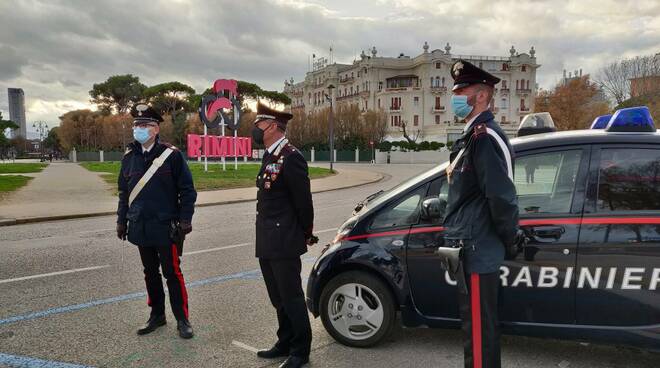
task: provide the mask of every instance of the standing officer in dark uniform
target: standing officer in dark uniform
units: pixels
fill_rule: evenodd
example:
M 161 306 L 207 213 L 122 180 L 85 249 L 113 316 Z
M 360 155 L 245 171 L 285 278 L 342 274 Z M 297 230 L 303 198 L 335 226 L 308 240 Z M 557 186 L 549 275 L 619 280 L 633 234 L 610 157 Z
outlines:
M 159 125 L 163 120 L 159 114 L 146 104 L 138 104 L 130 111 L 135 121 L 133 130 L 135 141 L 130 144 L 122 160 L 118 181 L 119 199 L 117 226 L 117 236 L 123 240 L 127 239 L 138 247 L 144 270 L 148 299 L 147 303 L 151 308 L 151 315 L 145 326 L 137 331 L 138 335 L 147 334 L 166 324 L 165 311 L 165 296 L 160 269 L 167 281 L 171 306 L 177 321 L 177 327 L 180 338 L 193 338 L 193 331 L 189 321 L 188 304 L 188 295 L 180 267 L 180 259 L 184 236 L 192 231 L 191 223 L 197 194 L 194 188 L 192 177 L 183 154 L 175 146 L 159 141 Z
M 501 80 L 466 61 L 460 60 L 453 65 L 451 73 L 454 80 L 453 95 L 451 99 L 454 115 L 467 121 L 463 136 L 453 144 L 447 175 L 449 184 L 448 201 L 444 222 L 448 241 L 463 247 L 462 269 L 457 273 L 459 306 L 465 340 L 464 360 L 466 368 L 487 368 L 500 367 L 500 337 L 498 317 L 498 291 L 500 287 L 499 269 L 504 259 L 505 250 L 515 246 L 518 236 L 518 209 L 516 192 L 513 181 L 513 152 L 505 134 L 494 120 L 494 116 L 489 109 L 494 87 Z
M 259 351 L 257 355 L 263 358 L 289 357 L 280 367 L 300 367 L 308 362 L 312 338 L 310 324 L 301 283 L 301 255 L 306 253 L 308 245 L 312 244 L 312 233 L 314 212 L 307 164 L 301 153 L 287 141 L 284 135 L 288 121 L 292 118 L 291 114 L 277 111 L 259 103 L 257 107 L 257 114 L 252 133 L 254 143 L 264 144 L 267 149 L 256 182 L 257 187 L 256 252 L 271 302 L 276 310 L 279 327 L 277 333 L 278 340 L 271 349 Z

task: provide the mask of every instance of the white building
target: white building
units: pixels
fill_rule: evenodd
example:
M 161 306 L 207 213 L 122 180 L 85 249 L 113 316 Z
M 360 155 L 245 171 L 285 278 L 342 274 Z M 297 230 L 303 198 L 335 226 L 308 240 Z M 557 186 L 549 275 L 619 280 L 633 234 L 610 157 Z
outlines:
M 370 56 L 362 52 L 360 59 L 350 64 L 329 64 L 323 59 L 316 61 L 312 71 L 307 73 L 304 81 L 297 83 L 293 79 L 285 82 L 284 92 L 291 98 L 292 103 L 289 107 L 293 113 L 310 113 L 330 106 L 327 87 L 333 85 L 332 99 L 334 106 L 345 104 L 356 104 L 361 110 L 384 109 L 388 114 L 389 130 L 387 141 L 403 140 L 400 123 L 405 122 L 409 136 L 419 136 L 418 143 L 425 140 L 445 142 L 456 140 L 461 134 L 463 127 L 454 116 L 450 107 L 451 90 L 453 83 L 450 73 L 451 66 L 457 59 L 465 59 L 503 80 L 496 87 L 491 107 L 496 119 L 508 134 L 513 135 L 522 117 L 533 110 L 536 91 L 536 70 L 540 65 L 536 63 L 534 47 L 527 53 L 518 54 L 513 46 L 508 57 L 488 56 L 453 55 L 449 44 L 442 50 L 429 51 L 429 45 L 425 43 L 421 54 L 413 58 L 402 54 L 397 57 L 379 57 L 375 47 L 370 50 Z

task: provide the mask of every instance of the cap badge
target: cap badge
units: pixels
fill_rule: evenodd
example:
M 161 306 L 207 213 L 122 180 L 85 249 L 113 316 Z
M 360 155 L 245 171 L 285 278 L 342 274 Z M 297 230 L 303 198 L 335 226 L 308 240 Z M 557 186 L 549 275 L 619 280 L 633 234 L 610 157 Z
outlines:
M 464 65 L 462 62 L 458 62 L 454 65 L 453 70 L 454 75 L 456 75 L 460 72 L 459 71 L 463 69 Z

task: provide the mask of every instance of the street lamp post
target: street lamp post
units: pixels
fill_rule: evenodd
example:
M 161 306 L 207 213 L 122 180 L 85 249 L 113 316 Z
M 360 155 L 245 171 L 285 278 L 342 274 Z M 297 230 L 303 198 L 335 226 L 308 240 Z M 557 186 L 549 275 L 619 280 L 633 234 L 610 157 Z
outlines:
M 329 122 L 329 133 L 330 155 L 330 168 L 331 172 L 333 171 L 334 151 L 334 117 L 332 97 L 332 92 L 335 87 L 332 83 L 327 86 L 328 92 L 325 96 L 330 103 Z
M 44 138 L 46 135 L 48 131 L 48 124 L 42 121 L 38 121 L 33 123 L 33 128 L 35 128 L 39 134 L 40 145 L 41 153 L 41 159 L 43 162 L 45 153 L 44 152 Z

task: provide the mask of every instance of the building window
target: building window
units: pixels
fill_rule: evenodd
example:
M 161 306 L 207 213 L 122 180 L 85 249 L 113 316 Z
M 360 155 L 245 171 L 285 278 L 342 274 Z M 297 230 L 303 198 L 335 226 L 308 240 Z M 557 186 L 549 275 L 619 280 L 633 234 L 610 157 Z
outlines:
M 502 89 L 506 89 L 507 87 L 507 82 L 506 80 L 502 80 Z
M 501 101 L 501 109 L 503 109 L 503 110 L 508 108 L 507 100 L 506 98 L 502 98 Z
M 377 104 L 378 108 L 381 108 L 381 101 L 379 98 L 377 101 L 378 106 Z
M 479 68 L 482 69 L 483 69 L 483 63 L 481 62 L 479 62 Z
M 526 72 L 526 65 L 522 65 L 521 70 L 522 72 Z
M 506 122 L 505 117 L 503 114 L 501 117 L 501 123 L 505 123 Z
M 356 93 L 359 93 L 359 86 L 356 86 Z
M 441 69 L 441 64 L 443 63 L 439 62 L 436 62 L 435 64 L 435 68 L 437 69 Z
M 435 122 L 436 124 L 440 124 L 440 115 L 435 115 Z
M 441 98 L 439 97 L 435 97 L 435 103 L 434 108 L 435 110 L 439 110 L 441 105 Z
M 414 106 L 417 106 L 415 107 L 419 106 L 419 97 L 414 97 Z
M 527 80 L 526 83 L 526 89 L 530 90 L 528 89 L 530 89 L 529 84 L 529 80 Z
M 418 126 L 419 124 L 419 117 L 418 115 L 414 115 L 413 124 L 414 126 Z
M 524 111 L 526 109 L 525 105 L 525 101 L 523 97 L 520 101 L 520 107 L 521 111 Z
M 365 110 L 368 110 L 368 100 L 365 100 L 364 103 Z
M 441 84 L 442 82 L 442 87 L 446 86 L 445 85 L 445 77 L 442 77 Z
M 378 85 L 378 91 L 381 91 L 383 86 L 383 82 L 381 80 Z
M 509 70 L 508 65 L 507 63 L 503 63 L 502 66 L 502 71 L 507 71 Z

